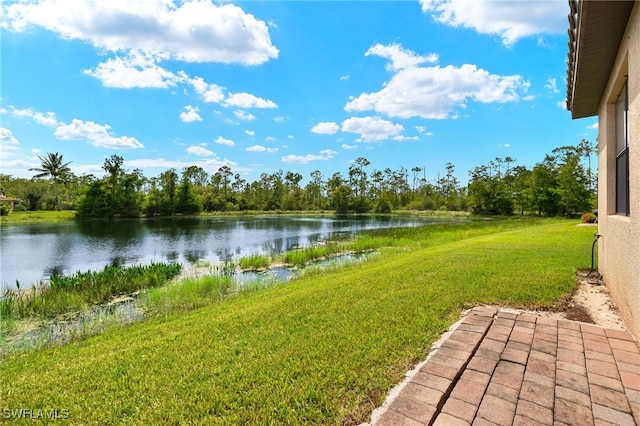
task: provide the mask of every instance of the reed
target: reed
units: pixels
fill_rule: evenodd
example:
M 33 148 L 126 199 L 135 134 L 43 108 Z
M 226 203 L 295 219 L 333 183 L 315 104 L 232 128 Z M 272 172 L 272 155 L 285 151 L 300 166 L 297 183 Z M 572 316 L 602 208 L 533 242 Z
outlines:
M 126 267 L 115 267 L 107 266 L 101 271 L 78 272 L 69 276 L 51 275 L 50 284 L 25 290 L 6 290 L 0 302 L 0 317 L 5 318 L 19 319 L 27 317 L 53 318 L 59 315 L 84 309 L 90 306 L 106 302 L 116 296 L 126 294 L 130 294 L 143 289 L 161 286 L 179 274 L 182 267 L 178 264 L 153 263 L 155 264 Z
M 346 247 L 344 244 L 335 242 L 328 242 L 324 244 L 306 247 L 288 252 L 284 254 L 283 259 L 284 263 L 297 266 L 303 266 L 310 262 L 339 254 L 345 252 Z
M 270 257 L 266 255 L 255 254 L 253 255 L 247 256 L 240 259 L 238 263 L 240 268 L 243 270 L 254 271 L 267 268 L 269 267 L 271 262 Z

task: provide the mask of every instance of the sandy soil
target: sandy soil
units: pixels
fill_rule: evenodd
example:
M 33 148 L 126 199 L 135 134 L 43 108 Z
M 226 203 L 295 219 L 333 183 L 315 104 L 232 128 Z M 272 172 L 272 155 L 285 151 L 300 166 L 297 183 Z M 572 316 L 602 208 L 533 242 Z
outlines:
M 606 286 L 597 272 L 587 271 L 578 271 L 578 286 L 574 294 L 569 303 L 585 310 L 590 317 L 593 323 L 605 327 L 615 329 L 627 330 L 627 327 L 610 295 Z

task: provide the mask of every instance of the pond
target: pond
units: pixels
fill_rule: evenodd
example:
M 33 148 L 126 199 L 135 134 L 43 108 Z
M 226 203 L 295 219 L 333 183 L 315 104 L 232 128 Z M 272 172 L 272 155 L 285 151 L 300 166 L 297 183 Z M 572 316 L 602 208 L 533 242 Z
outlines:
M 298 216 L 268 216 L 177 218 L 55 223 L 4 225 L 0 229 L 0 284 L 3 290 L 16 288 L 16 280 L 22 288 L 30 287 L 56 274 L 72 274 L 78 271 L 99 270 L 106 266 L 148 264 L 152 262 L 177 262 L 184 265 L 201 261 L 213 263 L 237 260 L 250 254 L 278 254 L 300 247 L 331 239 L 351 237 L 354 233 L 377 228 L 411 227 L 445 222 L 453 219 L 401 216 L 305 217 Z

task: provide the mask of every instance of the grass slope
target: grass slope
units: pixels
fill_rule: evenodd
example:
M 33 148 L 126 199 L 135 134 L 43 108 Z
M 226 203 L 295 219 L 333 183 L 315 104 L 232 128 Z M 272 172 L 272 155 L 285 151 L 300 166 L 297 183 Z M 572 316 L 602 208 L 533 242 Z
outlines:
M 550 305 L 574 288 L 576 268 L 588 266 L 593 230 L 566 222 L 546 221 L 533 225 L 520 225 L 509 231 L 504 225 L 485 225 L 482 232 L 467 229 L 432 231 L 431 243 L 398 235 L 397 241 L 407 241 L 387 250 L 371 261 L 246 294 L 196 310 L 159 317 L 66 346 L 17 355 L 1 361 L 0 408 L 68 409 L 73 423 L 123 424 L 355 424 L 367 419 L 372 409 L 382 402 L 388 388 L 401 380 L 406 370 L 425 357 L 431 344 L 458 317 L 461 308 L 477 304 Z

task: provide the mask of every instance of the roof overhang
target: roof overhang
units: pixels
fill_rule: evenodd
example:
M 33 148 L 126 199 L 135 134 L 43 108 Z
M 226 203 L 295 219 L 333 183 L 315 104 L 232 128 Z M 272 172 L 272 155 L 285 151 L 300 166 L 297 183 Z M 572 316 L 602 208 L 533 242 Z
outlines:
M 631 1 L 615 1 L 569 0 L 570 9 L 569 20 L 569 42 L 567 84 L 567 109 L 571 111 L 573 119 L 582 118 L 597 115 L 599 106 L 612 69 L 635 2 Z

